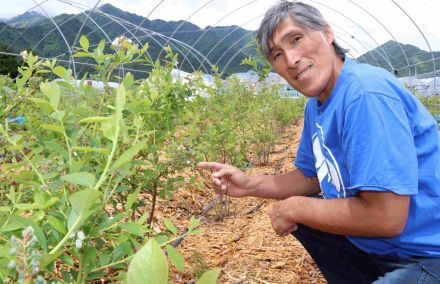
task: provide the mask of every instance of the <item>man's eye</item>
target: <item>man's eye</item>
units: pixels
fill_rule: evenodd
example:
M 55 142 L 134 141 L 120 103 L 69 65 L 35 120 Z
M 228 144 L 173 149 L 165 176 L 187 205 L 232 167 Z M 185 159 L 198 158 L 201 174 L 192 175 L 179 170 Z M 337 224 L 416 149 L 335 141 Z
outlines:
M 281 54 L 280 53 L 276 53 L 273 57 L 273 61 L 275 61 Z
M 293 43 L 296 43 L 300 41 L 301 37 L 297 37 L 293 38 Z

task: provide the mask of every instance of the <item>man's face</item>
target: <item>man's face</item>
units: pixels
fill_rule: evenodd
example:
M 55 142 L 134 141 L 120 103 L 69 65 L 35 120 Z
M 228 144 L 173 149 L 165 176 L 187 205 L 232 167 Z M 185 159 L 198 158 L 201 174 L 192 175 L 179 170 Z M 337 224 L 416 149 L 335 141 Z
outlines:
M 336 54 L 332 45 L 333 39 L 333 34 L 330 28 L 323 32 L 302 28 L 288 17 L 275 31 L 273 35 L 273 41 L 268 44 L 271 49 L 269 60 L 275 71 L 285 79 L 288 83 L 307 97 L 318 97 L 321 102 L 325 102 L 336 82 L 337 76 L 342 66 L 342 61 Z

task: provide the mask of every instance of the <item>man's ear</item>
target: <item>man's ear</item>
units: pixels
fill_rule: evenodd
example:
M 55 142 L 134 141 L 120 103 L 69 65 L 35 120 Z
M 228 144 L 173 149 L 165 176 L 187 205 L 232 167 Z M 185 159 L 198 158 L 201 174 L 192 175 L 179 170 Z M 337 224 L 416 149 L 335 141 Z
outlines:
M 326 40 L 330 46 L 333 43 L 334 39 L 334 35 L 333 31 L 331 27 L 327 25 L 325 28 L 325 32 L 324 32 Z

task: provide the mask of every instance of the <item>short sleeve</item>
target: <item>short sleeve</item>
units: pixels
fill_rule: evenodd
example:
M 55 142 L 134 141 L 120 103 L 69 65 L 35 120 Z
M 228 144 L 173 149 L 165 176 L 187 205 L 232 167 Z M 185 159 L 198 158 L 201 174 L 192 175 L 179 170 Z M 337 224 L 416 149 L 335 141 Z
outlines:
M 416 150 L 409 122 L 404 108 L 400 100 L 380 93 L 363 93 L 347 107 L 344 116 L 344 123 L 342 135 L 342 144 L 344 156 L 344 161 L 350 175 L 350 189 L 357 190 L 389 191 L 403 195 L 410 195 L 417 194 L 418 171 Z
M 316 176 L 316 170 L 314 164 L 314 158 L 312 144 L 309 132 L 305 122 L 304 125 L 299 145 L 298 147 L 296 159 L 294 163 L 295 167 L 299 168 L 304 175 L 308 177 Z

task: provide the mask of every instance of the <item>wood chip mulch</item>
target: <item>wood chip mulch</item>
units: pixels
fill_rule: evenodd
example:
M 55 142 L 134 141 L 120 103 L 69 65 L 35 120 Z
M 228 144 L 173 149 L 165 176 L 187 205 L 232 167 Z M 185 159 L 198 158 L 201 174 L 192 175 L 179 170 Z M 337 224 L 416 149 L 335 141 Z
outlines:
M 207 269 L 220 268 L 221 272 L 218 283 L 238 284 L 243 283 L 314 283 L 325 284 L 325 280 L 311 258 L 299 242 L 293 236 L 281 237 L 277 236 L 273 230 L 269 218 L 272 206 L 275 201 L 255 198 L 230 198 L 229 203 L 229 214 L 223 217 L 224 205 L 219 205 L 202 218 L 202 223 L 200 227 L 205 233 L 186 237 L 178 248 L 185 259 L 185 272 L 181 273 L 174 270 L 171 271 L 169 283 L 195 283 L 195 275 L 200 274 Z M 159 201 L 158 210 L 155 214 L 156 226 L 163 228 L 162 218 L 169 218 L 180 228 L 185 228 L 191 215 L 197 216 L 209 202 L 216 197 L 215 193 L 207 188 L 203 190 L 191 189 L 179 189 L 175 194 L 172 201 Z M 246 172 L 250 175 L 273 174 L 285 172 L 293 169 L 293 164 L 302 129 L 302 119 L 298 119 L 285 133 L 271 153 L 268 165 L 255 165 Z

